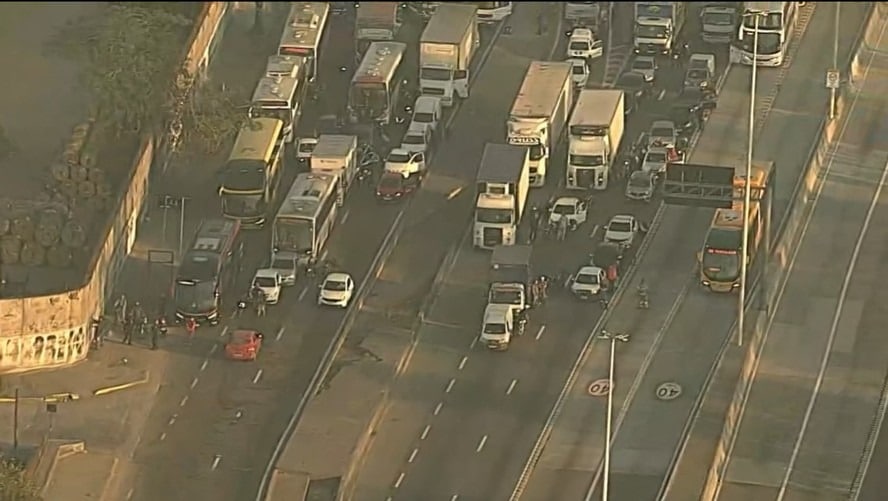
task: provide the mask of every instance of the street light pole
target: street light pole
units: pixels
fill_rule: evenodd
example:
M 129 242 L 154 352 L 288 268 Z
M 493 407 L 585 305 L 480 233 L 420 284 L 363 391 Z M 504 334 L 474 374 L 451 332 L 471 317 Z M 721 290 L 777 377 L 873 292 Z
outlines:
M 841 2 L 834 2 L 835 7 L 834 26 L 833 54 L 832 67 L 833 71 L 838 72 L 838 60 L 839 40 L 840 24 Z M 830 120 L 834 119 L 837 114 L 837 88 L 834 86 L 830 86 L 830 105 L 829 116 Z
M 745 316 L 749 258 L 749 209 L 751 201 L 751 188 L 753 153 L 755 126 L 755 102 L 757 82 L 757 61 L 759 37 L 759 22 L 762 12 L 751 12 L 747 14 L 754 16 L 753 51 L 750 90 L 750 99 L 748 123 L 748 137 L 746 165 L 746 173 L 744 185 L 742 231 L 740 282 L 740 288 L 738 302 L 738 347 L 743 345 L 745 326 Z
M 606 421 L 604 462 L 602 488 L 602 501 L 608 501 L 609 497 L 610 462 L 611 456 L 612 434 L 613 408 L 613 395 L 615 386 L 614 381 L 615 359 L 615 348 L 617 342 L 629 342 L 629 334 L 612 334 L 607 331 L 603 330 L 598 338 L 609 341 L 609 368 L 607 400 Z

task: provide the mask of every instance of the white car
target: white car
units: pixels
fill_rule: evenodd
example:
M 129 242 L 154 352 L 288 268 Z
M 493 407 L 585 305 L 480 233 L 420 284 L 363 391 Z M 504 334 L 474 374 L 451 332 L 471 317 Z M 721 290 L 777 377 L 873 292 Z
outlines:
M 560 197 L 553 204 L 548 217 L 548 221 L 550 225 L 558 224 L 562 218 L 566 218 L 568 222 L 568 227 L 576 227 L 584 223 L 587 218 L 588 208 L 586 202 L 576 197 Z
M 671 120 L 656 120 L 652 122 L 648 135 L 648 146 L 656 146 L 654 145 L 664 146 L 675 145 L 677 141 L 677 133 L 675 125 Z
M 354 293 L 355 285 L 350 275 L 346 273 L 335 272 L 327 275 L 320 287 L 318 302 L 319 305 L 336 306 L 343 308 L 348 307 Z
M 636 56 L 630 66 L 629 70 L 643 75 L 645 82 L 650 83 L 654 82 L 658 68 L 658 66 L 655 58 L 651 56 Z
M 571 78 L 573 83 L 576 87 L 581 89 L 586 87 L 590 73 L 589 68 L 585 60 L 578 58 L 571 58 L 566 61 L 571 64 Z
M 606 283 L 606 276 L 605 272 L 602 268 L 594 266 L 583 266 L 570 278 L 570 290 L 573 294 L 582 299 L 588 299 L 600 293 L 602 289 L 602 284 Z
M 281 255 L 273 255 L 270 267 L 280 275 L 283 286 L 291 286 L 295 285 L 298 275 L 298 260 L 294 254 L 285 254 Z
M 266 304 L 273 305 L 278 303 L 280 298 L 283 281 L 279 272 L 272 268 L 264 268 L 256 271 L 252 283 L 252 288 L 259 288 L 265 296 Z
M 593 59 L 602 57 L 603 53 L 603 44 L 601 40 L 596 39 L 595 35 L 591 29 L 585 28 L 574 28 L 570 34 L 567 50 L 567 57 L 572 58 Z
M 384 169 L 385 171 L 401 173 L 405 175 L 409 175 L 417 172 L 421 172 L 425 170 L 425 154 L 421 152 L 411 152 L 401 148 L 397 148 L 390 151 L 386 159 Z
M 305 138 L 298 138 L 296 148 L 296 157 L 298 162 L 305 163 L 309 161 L 314 150 L 318 142 L 317 138 L 309 137 Z
M 399 149 L 412 153 L 427 153 L 429 149 L 432 139 L 432 132 L 430 128 L 422 128 L 418 129 L 408 130 L 402 138 L 400 147 Z
M 604 237 L 605 241 L 610 242 L 617 243 L 628 247 L 632 245 L 639 230 L 639 225 L 635 217 L 631 215 L 614 215 L 606 227 Z
M 659 175 L 666 172 L 668 161 L 668 150 L 663 147 L 655 147 L 649 149 L 642 160 L 642 171 L 655 175 Z
M 419 130 L 427 128 L 431 128 L 432 132 L 436 131 L 442 117 L 442 112 L 441 99 L 433 96 L 418 96 L 413 106 L 411 121 L 407 130 Z

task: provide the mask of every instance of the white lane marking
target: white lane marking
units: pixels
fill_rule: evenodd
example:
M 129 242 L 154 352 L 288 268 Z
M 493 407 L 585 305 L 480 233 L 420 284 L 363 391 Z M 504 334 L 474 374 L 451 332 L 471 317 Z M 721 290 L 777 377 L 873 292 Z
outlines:
M 350 214 L 350 210 L 346 209 L 343 214 L 342 218 L 341 219 L 341 223 L 339 224 L 345 224 L 347 221 Z
M 458 496 L 459 495 L 455 494 L 451 497 L 450 501 L 456 501 L 458 500 Z
M 448 383 L 445 390 L 445 393 L 450 393 L 455 383 L 455 379 L 453 377 Z
M 254 384 L 258 383 L 263 374 L 263 369 L 258 369 L 255 375 L 252 380 L 253 385 Z
M 594 239 L 597 235 L 597 234 L 600 229 L 600 225 L 596 224 L 595 224 L 592 229 L 589 235 L 589 239 Z
M 208 360 L 206 359 L 204 359 L 200 367 L 200 370 L 201 372 L 205 370 L 207 366 L 208 362 Z
M 169 418 L 168 422 L 168 426 L 172 426 L 176 421 L 176 417 L 177 417 L 175 414 Z
M 224 337 L 228 332 L 229 331 L 229 327 L 228 326 L 224 326 L 220 333 L 220 337 Z
M 198 383 L 199 380 L 196 376 L 192 381 L 189 388 L 194 389 Z
M 459 370 L 463 370 L 464 367 L 467 361 L 467 356 L 463 356 L 463 357 L 460 362 L 458 369 Z
M 513 379 L 509 385 L 506 391 L 505 395 L 510 395 L 514 389 L 517 384 L 518 380 L 517 379 Z
M 537 332 L 537 333 L 535 336 L 535 340 L 539 340 L 542 336 L 545 331 L 546 327 L 545 325 L 541 325 Z
M 182 407 L 184 407 L 188 401 L 189 397 L 190 396 L 186 395 L 180 400 L 179 406 Z
M 408 463 L 412 463 L 415 459 L 419 451 L 418 448 L 414 448 L 410 455 L 408 459 Z
M 435 416 L 439 415 L 440 412 L 443 406 L 443 402 L 439 402 L 436 406 L 433 412 L 434 417 Z
M 159 438 L 160 441 L 164 441 L 167 436 L 166 432 L 162 432 Z
M 657 99 L 658 101 L 662 101 L 664 98 L 666 94 L 666 90 L 664 89 L 659 92 Z
M 131 500 L 134 494 L 134 489 L 132 488 L 130 488 L 128 492 L 126 497 L 127 501 Z
M 431 425 L 429 425 L 427 424 L 421 434 L 420 438 L 421 440 L 425 440 L 427 437 L 430 431 Z
M 457 196 L 463 191 L 463 187 L 458 187 L 456 188 L 455 188 L 449 192 L 446 198 L 448 201 L 451 200 Z
M 870 204 L 854 247 L 850 262 L 846 270 L 840 293 L 839 299 L 834 314 L 827 343 L 823 353 L 817 377 L 792 452 L 791 456 L 778 492 L 777 501 L 782 501 L 785 497 L 787 488 L 802 446 L 821 389 L 832 351 L 846 299 L 864 241 L 867 235 L 885 183 L 888 178 L 888 162 L 883 167 L 882 174 Z
M 275 340 L 278 341 L 281 339 L 285 331 L 285 327 L 281 327 L 277 332 L 276 337 L 275 335 Z
M 306 288 L 303 288 L 298 297 L 298 301 L 303 301 L 308 291 L 308 287 L 304 287 Z
M 483 449 L 487 441 L 488 437 L 487 435 L 484 435 L 481 439 L 476 449 L 476 452 L 480 453 Z
M 218 345 L 216 344 L 212 344 L 210 350 L 209 349 L 209 354 L 210 356 L 213 355 L 218 348 Z
M 212 470 L 216 470 L 219 465 L 221 461 L 221 455 L 215 455 L 212 463 L 211 468 Z
M 394 487 L 395 489 L 399 488 L 403 481 L 405 477 L 405 473 L 401 472 L 395 482 Z
M 478 337 L 476 337 L 472 339 L 472 340 L 469 347 L 469 350 L 472 350 L 475 346 L 478 341 Z

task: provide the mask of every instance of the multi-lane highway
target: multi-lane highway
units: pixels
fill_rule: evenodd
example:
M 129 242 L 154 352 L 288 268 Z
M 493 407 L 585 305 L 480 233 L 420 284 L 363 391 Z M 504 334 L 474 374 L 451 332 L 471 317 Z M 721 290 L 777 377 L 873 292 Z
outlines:
M 871 52 L 862 52 L 855 89 L 846 96 L 843 120 L 836 125 L 835 144 L 823 161 L 824 180 L 817 193 L 814 209 L 803 227 L 803 238 L 790 260 L 791 273 L 778 295 L 777 309 L 771 319 L 747 401 L 718 498 L 726 501 L 755 499 L 824 500 L 885 499 L 883 467 L 885 440 L 883 435 L 876 450 L 876 463 L 868 463 L 884 412 L 885 358 L 886 342 L 883 330 L 887 316 L 880 294 L 886 276 L 883 263 L 888 244 L 881 229 L 888 220 L 888 208 L 883 188 L 888 177 L 888 125 L 888 86 L 884 79 L 888 41 L 884 19 L 880 20 L 868 36 Z
M 419 332 L 419 344 L 396 389 L 393 402 L 380 427 L 358 483 L 358 499 L 508 499 L 567 373 L 601 312 L 599 304 L 578 303 L 559 290 L 533 317 L 528 332 L 507 353 L 493 354 L 476 343 L 484 301 L 489 254 L 474 250 L 464 241 Z M 502 124 L 515 93 L 523 71 L 505 65 L 514 54 L 496 52 L 484 72 L 499 76 L 490 84 L 501 88 L 500 97 L 486 100 L 485 116 L 470 117 L 465 126 L 458 116 L 449 138 L 467 145 L 451 162 L 466 166 L 471 170 L 453 173 L 469 185 L 483 142 L 502 142 Z M 535 244 L 535 267 L 542 273 L 572 272 L 585 259 L 600 235 L 600 226 L 616 213 L 631 213 L 650 220 L 652 207 L 623 201 L 620 182 L 596 198 L 591 221 L 561 244 L 539 239 Z M 667 116 L 671 99 L 677 94 L 684 74 L 680 65 L 666 64 L 657 76 L 658 93 L 630 118 L 623 145 L 631 144 L 656 116 Z M 563 175 L 564 155 L 555 156 L 547 188 L 532 194 L 532 201 L 537 203 L 555 193 Z M 616 29 L 612 49 L 625 54 L 626 34 L 632 30 Z M 620 4 L 615 19 L 629 22 L 631 7 Z M 618 73 L 614 63 L 598 70 L 614 78 Z M 501 76 L 515 74 L 510 84 Z M 465 230 L 466 218 L 459 229 Z
M 640 314 L 631 299 L 615 308 L 606 326 L 609 331 L 630 333 L 631 341 L 618 347 L 615 427 L 609 495 L 611 499 L 656 499 L 671 473 L 675 454 L 698 395 L 733 323 L 736 297 L 714 295 L 698 287 L 692 274 L 694 254 L 702 242 L 712 213 L 709 209 L 667 208 L 635 277 L 644 276 L 652 291 L 652 308 Z M 814 9 L 809 5 L 800 16 L 798 36 L 808 31 L 806 37 L 797 36 L 787 65 L 780 69 L 760 71 L 757 91 L 755 159 L 773 159 L 777 165 L 775 218 L 782 214 L 818 129 L 826 90 L 811 84 L 813 74 L 821 74 L 829 62 L 825 51 L 830 42 L 809 34 L 828 32 L 833 19 L 827 9 Z M 539 459 L 532 456 L 528 471 L 531 480 L 516 491 L 528 499 L 582 499 L 587 493 L 599 497 L 605 399 L 588 395 L 586 389 L 595 380 L 606 377 L 607 346 L 597 342 L 566 395 L 565 404 L 554 409 L 554 426 Z M 692 163 L 742 166 L 745 155 L 750 69 L 732 68 L 721 91 L 718 110 L 710 118 L 692 154 Z M 843 13 L 840 35 L 840 57 L 846 58 L 863 16 L 864 6 Z M 661 383 L 675 383 L 684 389 L 681 397 L 669 402 L 659 401 L 655 392 Z
M 156 400 L 150 420 L 143 433 L 135 457 L 137 471 L 132 474 L 132 499 L 244 499 L 255 495 L 260 476 L 281 433 L 343 319 L 342 312 L 316 308 L 314 284 L 304 281 L 284 291 L 281 303 L 269 309 L 269 315 L 260 321 L 248 316 L 238 321 L 224 321 L 218 328 L 202 327 L 193 343 L 169 342 L 166 348 L 177 351 Z M 230 13 L 215 61 L 211 65 L 212 78 L 237 91 L 246 101 L 264 69 L 266 57 L 275 53 L 289 4 L 264 4 L 260 26 L 254 23 L 253 5 Z M 329 256 L 359 281 L 363 279 L 397 212 L 397 207 L 378 207 L 367 188 L 351 193 L 329 246 Z M 325 88 L 325 97 L 316 103 L 308 102 L 298 128 L 303 135 L 311 135 L 318 115 L 340 112 L 351 71 L 340 71 L 340 66 L 354 70 L 353 16 L 348 14 L 331 17 L 321 52 L 319 80 Z M 219 202 L 212 191 L 213 168 L 188 166 L 203 175 L 191 175 L 186 182 L 177 177 L 177 189 L 192 196 L 188 209 L 189 220 L 218 216 Z M 227 332 L 238 326 L 258 327 L 267 333 L 263 349 L 257 363 L 236 363 L 223 359 L 221 345 Z M 247 257 L 240 288 L 245 291 L 252 271 L 259 267 L 269 256 L 268 230 L 247 234 Z M 415 69 L 420 21 L 408 16 L 398 36 L 410 45 L 406 60 Z M 290 165 L 281 185 L 289 186 L 298 169 L 295 164 Z M 207 165 L 222 165 L 224 157 L 201 161 Z

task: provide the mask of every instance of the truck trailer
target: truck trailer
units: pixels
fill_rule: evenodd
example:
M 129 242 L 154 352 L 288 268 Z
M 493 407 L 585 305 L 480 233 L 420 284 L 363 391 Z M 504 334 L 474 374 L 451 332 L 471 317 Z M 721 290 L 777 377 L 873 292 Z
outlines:
M 358 170 L 357 153 L 358 140 L 356 136 L 350 135 L 335 135 L 331 134 L 320 136 L 310 159 L 311 172 L 315 174 L 324 174 L 337 176 L 339 184 L 337 195 L 337 202 L 341 207 L 344 203 L 344 197 L 355 178 Z
M 636 54 L 673 56 L 679 48 L 680 44 L 679 40 L 686 18 L 686 2 L 635 2 L 634 28 L 633 37 L 634 50 Z
M 442 4 L 435 11 L 421 35 L 419 56 L 420 60 L 420 73 L 419 77 L 421 94 L 440 97 L 444 106 L 453 106 L 455 94 L 464 99 L 469 96 L 470 70 L 471 64 L 480 42 L 479 32 L 476 21 L 477 6 L 461 4 Z
M 398 18 L 399 2 L 360 2 L 356 8 L 355 28 L 356 52 L 362 57 L 371 43 L 375 41 L 394 41 L 400 26 Z
M 523 215 L 529 189 L 529 153 L 527 148 L 511 145 L 487 143 L 484 150 L 477 176 L 477 192 L 473 234 L 473 241 L 476 248 L 491 249 L 498 245 L 516 245 L 519 226 Z
M 624 91 L 616 90 L 590 89 L 581 91 L 569 121 L 569 146 L 566 175 L 566 187 L 570 189 L 584 189 L 591 188 L 602 191 L 607 188 L 610 172 L 622 140 L 625 126 L 624 99 Z
M 530 167 L 530 182 L 532 187 L 542 187 L 545 183 L 548 160 L 559 140 L 573 103 L 573 97 L 571 76 L 572 64 L 565 62 L 532 61 L 516 97 L 507 120 L 507 140 L 509 144 L 529 147 Z
M 493 249 L 490 262 L 488 299 L 486 311 L 494 306 L 507 309 L 512 325 L 519 325 L 522 321 L 527 319 L 527 313 L 533 301 L 530 295 L 530 285 L 533 279 L 531 264 L 532 256 L 532 245 L 514 245 L 512 246 L 498 246 Z M 488 343 L 490 348 L 503 347 L 500 343 Z M 505 345 L 507 346 L 511 336 L 505 336 Z M 496 338 L 488 341 L 497 341 Z

